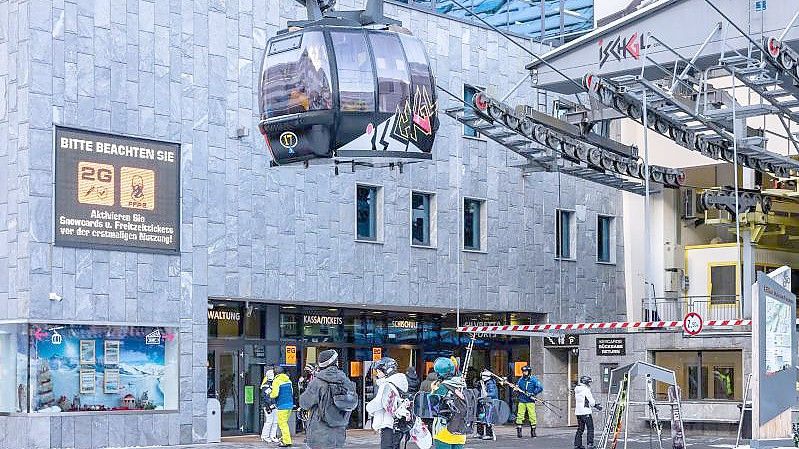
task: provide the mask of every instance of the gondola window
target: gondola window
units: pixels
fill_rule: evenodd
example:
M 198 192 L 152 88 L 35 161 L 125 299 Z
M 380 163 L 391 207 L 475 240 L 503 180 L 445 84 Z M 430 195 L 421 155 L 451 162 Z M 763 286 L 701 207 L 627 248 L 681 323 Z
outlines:
M 262 81 L 262 95 L 263 109 L 268 117 L 319 110 L 327 110 L 332 108 L 332 94 L 329 62 L 324 39 L 322 32 L 308 32 L 303 35 L 299 43 L 294 36 L 287 44 L 280 40 L 270 45 L 270 56 L 266 59 Z
M 344 112 L 369 112 L 375 110 L 375 97 L 374 74 L 368 47 L 365 35 L 360 33 L 338 32 L 332 32 L 330 35 L 333 42 L 338 75 L 340 110 Z
M 395 35 L 385 34 L 370 34 L 369 36 L 374 54 L 376 70 L 378 75 L 378 88 L 379 112 L 394 113 L 410 95 L 410 77 L 405 62 L 405 55 L 399 41 Z

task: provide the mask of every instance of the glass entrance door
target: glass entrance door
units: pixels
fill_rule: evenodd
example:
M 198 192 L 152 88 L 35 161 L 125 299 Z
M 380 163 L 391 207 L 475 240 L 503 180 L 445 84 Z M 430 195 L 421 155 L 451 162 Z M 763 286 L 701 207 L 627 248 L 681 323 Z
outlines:
M 578 381 L 579 373 L 578 353 L 577 350 L 567 350 L 568 356 L 567 381 L 568 383 L 568 425 L 572 426 L 577 425 L 575 411 L 576 403 L 575 405 L 574 387 Z
M 240 427 L 239 410 L 241 401 L 241 397 L 239 393 L 240 387 L 240 357 L 238 351 L 224 350 L 219 350 L 217 354 L 216 372 L 218 377 L 216 382 L 217 388 L 216 393 L 221 405 L 222 425 L 222 432 L 227 434 L 240 432 Z

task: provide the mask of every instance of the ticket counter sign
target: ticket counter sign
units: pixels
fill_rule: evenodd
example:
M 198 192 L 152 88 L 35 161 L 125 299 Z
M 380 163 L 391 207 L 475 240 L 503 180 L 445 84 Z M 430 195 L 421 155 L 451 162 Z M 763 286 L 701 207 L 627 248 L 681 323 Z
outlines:
M 296 365 L 297 361 L 297 346 L 293 345 L 287 345 L 285 348 L 285 360 L 287 365 Z
M 179 198 L 180 144 L 62 127 L 55 127 L 55 244 L 61 246 L 168 253 L 177 253 L 179 249 L 180 203 Z

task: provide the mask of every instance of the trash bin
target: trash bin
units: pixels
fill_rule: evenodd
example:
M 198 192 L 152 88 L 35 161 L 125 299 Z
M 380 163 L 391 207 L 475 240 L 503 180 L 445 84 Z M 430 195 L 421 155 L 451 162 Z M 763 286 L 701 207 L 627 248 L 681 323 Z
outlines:
M 207 405 L 207 443 L 217 443 L 221 442 L 221 405 L 218 399 L 214 398 L 208 398 Z
M 751 404 L 747 404 L 743 411 L 743 419 L 741 425 L 741 439 L 747 440 L 751 440 L 752 436 L 752 408 Z M 738 404 L 739 411 L 743 406 L 742 404 Z

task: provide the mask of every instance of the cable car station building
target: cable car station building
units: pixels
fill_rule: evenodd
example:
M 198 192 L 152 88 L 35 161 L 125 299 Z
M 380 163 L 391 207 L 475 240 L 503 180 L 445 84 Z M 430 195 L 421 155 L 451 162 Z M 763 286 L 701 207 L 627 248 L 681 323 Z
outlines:
M 207 411 L 209 395 L 221 400 L 221 430 L 226 434 L 251 433 L 260 426 L 257 388 L 266 364 L 283 363 L 294 376 L 325 347 L 340 348 L 344 369 L 359 383 L 367 361 L 389 355 L 425 374 L 427 363 L 442 354 L 463 355 L 464 339 L 453 332 L 458 323 L 521 323 L 613 320 L 623 317 L 625 299 L 621 197 L 616 189 L 561 174 L 523 171 L 524 159 L 442 114 L 430 160 L 388 168 L 325 164 L 271 166 L 272 155 L 259 131 L 262 65 L 267 42 L 291 21 L 305 19 L 303 8 L 287 1 L 179 2 L 137 0 L 125 2 L 6 2 L 0 9 L 0 448 L 110 447 L 185 444 L 210 440 Z M 389 2 L 384 13 L 400 21 L 423 45 L 435 82 L 458 98 L 436 91 L 439 112 L 470 98 L 477 87 L 502 95 L 530 75 L 524 68 L 530 57 L 492 30 L 422 8 Z M 557 347 L 544 359 L 541 339 L 480 338 L 474 362 L 508 376 L 529 359 L 553 396 L 564 398 L 579 365 L 577 352 Z M 374 76 L 354 71 L 336 75 L 349 79 L 355 99 L 376 97 Z M 547 20 L 542 28 L 547 36 L 580 31 L 573 14 L 591 16 L 590 3 L 562 20 Z M 341 45 L 326 56 L 364 65 L 369 60 Z M 508 99 L 533 99 L 530 84 L 524 80 Z M 293 98 L 306 108 L 334 98 Z M 402 69 L 410 57 L 388 60 L 373 62 Z M 380 107 L 378 100 L 358 107 Z M 290 138 L 277 144 L 293 147 Z

